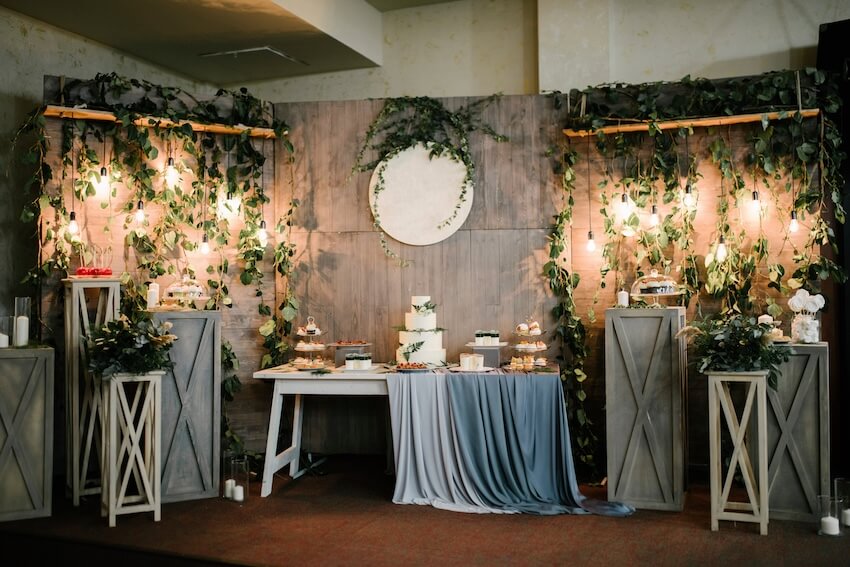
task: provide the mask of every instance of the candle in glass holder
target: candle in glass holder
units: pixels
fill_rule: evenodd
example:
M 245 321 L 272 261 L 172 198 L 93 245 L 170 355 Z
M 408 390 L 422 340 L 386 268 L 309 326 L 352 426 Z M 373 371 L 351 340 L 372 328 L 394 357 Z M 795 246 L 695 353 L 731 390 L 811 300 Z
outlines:
M 233 488 L 233 500 L 239 502 L 244 501 L 244 487 L 241 485 L 235 485 Z
M 629 294 L 626 290 L 622 290 L 617 293 L 617 305 L 620 307 L 627 307 L 629 304 Z
M 224 494 L 225 498 L 229 499 L 233 499 L 233 492 L 235 485 L 235 479 L 226 479 L 224 487 Z

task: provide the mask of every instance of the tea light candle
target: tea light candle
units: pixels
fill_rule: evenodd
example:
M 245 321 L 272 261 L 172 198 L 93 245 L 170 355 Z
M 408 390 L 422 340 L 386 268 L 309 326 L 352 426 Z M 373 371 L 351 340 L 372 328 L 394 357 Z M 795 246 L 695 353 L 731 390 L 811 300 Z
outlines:
M 821 518 L 821 532 L 826 535 L 839 535 L 839 523 L 837 518 L 832 516 L 826 516 Z
M 244 501 L 244 487 L 241 485 L 235 485 L 233 488 L 233 500 L 239 502 Z
M 225 498 L 232 499 L 234 496 L 235 479 L 226 479 L 224 489 L 224 494 Z
M 622 290 L 617 293 L 617 305 L 621 307 L 627 307 L 629 304 L 629 294 L 626 290 Z
M 14 344 L 16 346 L 25 346 L 28 344 L 29 332 L 29 318 L 25 316 L 18 316 L 15 321 Z
M 9 338 L 8 334 L 0 333 L 0 348 L 4 348 L 9 347 Z
M 850 508 L 847 508 L 842 511 L 842 521 L 843 525 L 850 527 Z

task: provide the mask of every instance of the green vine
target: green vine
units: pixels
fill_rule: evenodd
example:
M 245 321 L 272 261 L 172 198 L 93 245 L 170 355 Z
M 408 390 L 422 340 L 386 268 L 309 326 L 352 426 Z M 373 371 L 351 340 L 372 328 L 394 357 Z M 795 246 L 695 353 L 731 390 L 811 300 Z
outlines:
M 403 97 L 387 99 L 383 108 L 369 126 L 363 143 L 359 150 L 350 175 L 375 170 L 376 183 L 372 189 L 374 202 L 371 208 L 374 227 L 379 234 L 381 246 L 387 256 L 396 260 L 403 267 L 410 263 L 389 247 L 377 209 L 377 203 L 381 193 L 385 188 L 384 175 L 389 159 L 404 150 L 421 144 L 429 150 L 431 158 L 446 156 L 465 165 L 466 173 L 461 185 L 458 199 L 450 216 L 438 223 L 438 228 L 444 228 L 455 220 L 466 201 L 468 189 L 473 183 L 476 168 L 470 150 L 469 133 L 480 130 L 498 142 L 506 141 L 507 137 L 499 134 L 489 125 L 480 120 L 480 113 L 501 95 L 496 94 L 478 100 L 455 111 L 448 110 L 439 100 L 428 97 Z M 367 161 L 367 151 L 374 152 L 375 158 Z

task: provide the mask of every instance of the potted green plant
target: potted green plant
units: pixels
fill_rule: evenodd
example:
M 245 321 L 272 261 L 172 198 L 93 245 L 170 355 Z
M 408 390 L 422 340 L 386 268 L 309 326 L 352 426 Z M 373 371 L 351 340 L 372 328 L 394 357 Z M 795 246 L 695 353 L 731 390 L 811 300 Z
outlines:
M 171 322 L 158 324 L 145 314 L 141 314 L 132 321 L 124 314 L 118 319 L 112 320 L 93 330 L 87 339 L 88 349 L 89 368 L 94 375 L 102 379 L 108 379 L 120 373 L 132 374 L 136 375 L 165 370 L 173 365 L 168 355 L 176 336 L 169 333 Z
M 768 323 L 759 323 L 755 316 L 738 313 L 728 313 L 715 317 L 706 319 L 683 328 L 679 333 L 687 337 L 692 343 L 699 372 L 707 374 L 714 372 L 742 372 L 765 371 L 769 387 L 776 389 L 780 364 L 787 361 L 792 353 L 791 347 L 775 344 L 771 337 L 772 325 Z

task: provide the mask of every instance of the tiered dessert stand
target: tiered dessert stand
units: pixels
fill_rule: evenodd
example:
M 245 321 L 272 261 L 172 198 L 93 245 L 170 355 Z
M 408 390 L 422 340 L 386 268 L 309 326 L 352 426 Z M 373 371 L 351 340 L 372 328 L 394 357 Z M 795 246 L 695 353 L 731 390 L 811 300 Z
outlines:
M 300 337 L 306 337 L 306 342 L 299 341 L 293 349 L 297 352 L 305 353 L 309 359 L 309 365 L 304 365 L 303 369 L 316 369 L 325 367 L 324 361 L 320 366 L 314 358 L 317 353 L 321 353 L 325 351 L 327 347 L 321 343 L 315 343 L 314 339 L 322 335 L 322 331 L 316 327 L 315 332 L 310 332 L 299 328 L 296 334 Z M 314 325 L 313 318 L 308 316 L 308 324 Z M 295 366 L 300 367 L 297 363 Z
M 513 343 L 512 348 L 517 352 L 519 357 L 529 356 L 539 352 L 542 352 L 548 349 L 548 346 L 537 346 L 536 343 L 542 341 L 542 337 L 546 334 L 546 330 L 540 330 L 539 334 L 533 334 L 529 331 L 525 331 L 515 330 L 514 334 L 521 339 Z M 529 341 L 523 342 L 523 339 L 529 339 Z

